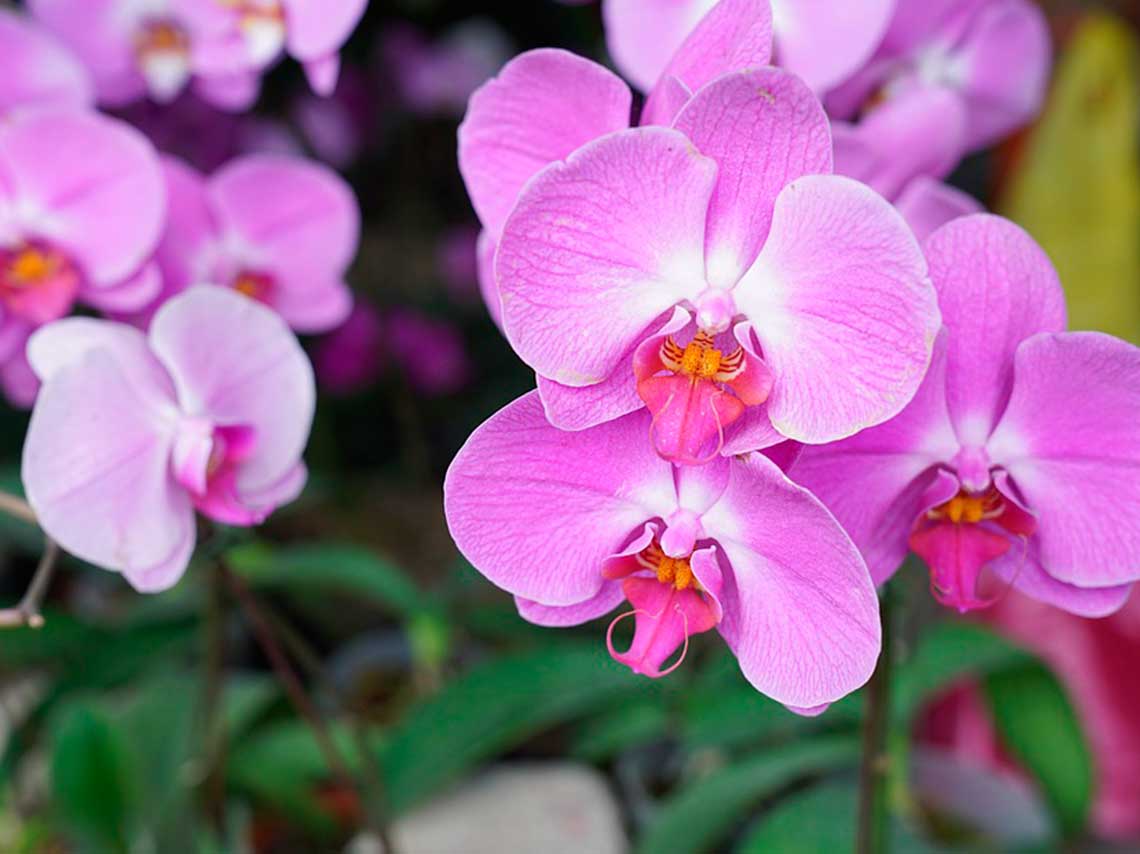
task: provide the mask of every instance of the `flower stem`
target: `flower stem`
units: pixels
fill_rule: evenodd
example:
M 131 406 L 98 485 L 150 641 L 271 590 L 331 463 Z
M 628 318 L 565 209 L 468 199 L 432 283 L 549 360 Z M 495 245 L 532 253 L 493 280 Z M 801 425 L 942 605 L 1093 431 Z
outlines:
M 892 642 L 893 628 L 893 595 L 889 584 L 884 590 L 880 605 L 882 625 L 882 650 L 876 668 L 866 688 L 863 733 L 863 751 L 859 781 L 859 802 L 856 847 L 857 854 L 885 854 L 889 849 L 888 783 L 891 761 L 888 745 L 890 709 L 891 675 L 894 653 Z
M 41 628 L 45 621 L 40 612 L 43 600 L 50 585 L 60 553 L 59 547 L 51 538 L 45 535 L 45 547 L 30 584 L 21 601 L 14 607 L 0 610 L 0 629 L 29 627 L 34 628 Z M 36 525 L 38 521 L 32 508 L 23 498 L 0 491 L 0 511 L 20 520 Z

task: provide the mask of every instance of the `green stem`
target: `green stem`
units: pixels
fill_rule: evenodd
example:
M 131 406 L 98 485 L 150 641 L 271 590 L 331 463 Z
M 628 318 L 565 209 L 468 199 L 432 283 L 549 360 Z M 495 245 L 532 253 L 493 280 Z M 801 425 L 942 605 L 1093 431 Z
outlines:
M 882 647 L 877 666 L 866 688 L 863 733 L 863 751 L 860 774 L 858 822 L 856 844 L 857 854 L 885 854 L 889 849 L 888 782 L 891 770 L 891 761 L 888 743 L 890 712 L 891 673 L 893 665 L 893 596 L 889 586 L 883 592 L 880 605 L 882 625 Z

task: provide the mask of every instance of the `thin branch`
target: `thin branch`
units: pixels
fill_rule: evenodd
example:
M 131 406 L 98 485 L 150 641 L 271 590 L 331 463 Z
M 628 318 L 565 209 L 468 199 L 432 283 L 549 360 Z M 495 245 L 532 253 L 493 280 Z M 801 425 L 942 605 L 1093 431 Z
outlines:
M 19 604 L 13 608 L 0 610 L 0 629 L 28 627 L 38 629 L 44 625 L 44 619 L 41 613 L 42 603 L 53 576 L 60 552 L 59 547 L 51 538 L 45 536 L 45 547 L 30 584 Z
M 295 709 L 310 727 L 318 746 L 331 770 L 338 776 L 349 782 L 353 782 L 353 777 L 330 735 L 326 724 L 311 701 L 292 666 L 277 642 L 271 624 L 254 596 L 242 579 L 223 564 L 221 569 L 227 585 L 237 600 L 272 667 Z
M 18 496 L 0 490 L 0 512 L 29 523 L 38 526 L 38 520 L 33 510 L 26 500 Z

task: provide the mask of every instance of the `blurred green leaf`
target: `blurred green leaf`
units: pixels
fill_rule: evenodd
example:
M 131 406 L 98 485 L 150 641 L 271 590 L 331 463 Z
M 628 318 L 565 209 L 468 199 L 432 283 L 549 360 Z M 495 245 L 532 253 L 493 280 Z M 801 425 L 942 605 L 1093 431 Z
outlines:
M 137 791 L 123 734 L 103 714 L 88 706 L 77 704 L 68 709 L 56 730 L 51 753 L 51 782 L 54 799 L 66 822 L 91 845 L 108 850 L 125 851 L 131 837 L 134 800 Z
M 715 771 L 689 785 L 661 804 L 657 819 L 650 825 L 637 846 L 637 851 L 648 854 L 667 851 L 671 854 L 699 853 L 712 850 L 751 807 L 772 794 L 806 776 L 852 765 L 858 761 L 859 747 L 855 739 L 832 737 L 811 741 L 805 740 L 765 752 Z
M 670 732 L 670 721 L 668 712 L 660 701 L 629 703 L 611 712 L 597 716 L 583 723 L 579 728 L 570 748 L 571 755 L 590 762 L 601 762 L 609 759 L 625 749 L 663 738 Z
M 926 700 L 960 679 L 1021 667 L 1034 660 L 1031 655 L 981 625 L 954 620 L 945 620 L 924 631 L 912 656 L 896 670 L 892 707 L 892 711 L 897 723 L 907 723 Z
M 608 657 L 601 646 L 591 643 L 579 645 L 562 644 L 506 656 L 477 665 L 427 700 L 409 708 L 402 722 L 390 733 L 390 741 L 382 757 L 392 808 L 401 812 L 476 765 L 548 728 L 598 711 L 612 709 L 646 689 L 642 682 Z
M 737 854 L 769 854 L 773 852 L 795 852 L 799 854 L 836 854 L 853 851 L 857 825 L 858 791 L 854 781 L 833 781 L 823 783 L 790 795 L 765 812 L 743 838 L 736 848 Z M 891 824 L 890 850 L 910 854 L 928 854 L 939 849 L 919 838 L 899 821 Z
M 224 717 L 228 735 L 231 739 L 240 736 L 279 698 L 281 693 L 276 681 L 268 674 L 252 673 L 231 673 L 226 675 L 222 713 Z
M 229 550 L 226 555 L 230 566 L 256 588 L 281 589 L 294 593 L 309 594 L 315 592 L 336 593 L 370 602 L 404 616 L 416 613 L 426 607 L 425 597 L 397 566 L 358 546 L 338 544 L 309 544 L 275 548 L 262 543 L 251 543 Z
M 1068 834 L 1076 833 L 1084 827 L 1091 802 L 1093 780 L 1092 759 L 1078 719 L 1062 688 L 1049 670 L 1037 663 L 987 677 L 985 685 L 1001 740 L 1036 780 L 1063 830 Z
M 999 211 L 1022 225 L 1040 242 L 1055 264 L 1068 294 L 1071 328 L 1096 329 L 1140 341 L 1140 166 L 1140 76 L 1138 72 L 1136 35 L 1126 24 L 1105 14 L 1088 14 L 1059 58 L 1051 95 L 1040 123 L 1029 138 L 1023 158 L 998 206 Z

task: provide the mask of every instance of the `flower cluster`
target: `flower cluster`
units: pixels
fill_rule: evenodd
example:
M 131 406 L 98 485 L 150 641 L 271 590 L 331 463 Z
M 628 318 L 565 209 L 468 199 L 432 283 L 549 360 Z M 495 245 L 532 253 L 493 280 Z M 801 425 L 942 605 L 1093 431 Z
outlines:
M 1010 587 L 1079 614 L 1105 614 L 1117 609 L 1140 574 L 1140 524 L 1134 475 L 1140 463 L 1140 350 L 1104 335 L 1065 332 L 1063 294 L 1048 259 L 1024 232 L 941 182 L 965 155 L 1026 123 L 1040 106 L 1049 70 L 1049 38 L 1041 13 L 1025 0 L 903 0 L 879 3 L 681 0 L 648 13 L 638 0 L 603 0 L 610 53 L 645 99 L 601 65 L 560 50 L 534 50 L 513 59 L 472 97 L 459 134 L 459 164 L 481 224 L 479 277 L 488 308 L 517 355 L 537 373 L 537 389 L 493 416 L 470 438 L 448 471 L 444 499 L 452 537 L 477 569 L 515 598 L 522 617 L 545 626 L 577 625 L 629 603 L 606 635 L 611 655 L 637 672 L 658 677 L 677 667 L 692 635 L 717 628 L 755 687 L 798 712 L 815 713 L 868 679 L 879 651 L 879 622 L 875 590 L 913 550 L 930 565 L 933 594 L 960 611 L 986 606 Z M 615 636 L 623 619 L 632 616 L 632 642 L 623 652 Z
M 255 98 L 260 74 L 283 49 L 303 61 L 318 91 L 335 82 L 338 49 L 362 13 L 365 2 L 312 3 L 299 0 L 144 2 L 33 0 L 26 14 L 0 10 L 0 44 L 8 71 L 0 82 L 0 383 L 12 403 L 34 407 L 24 449 L 22 481 L 43 530 L 67 550 L 99 566 L 121 572 L 139 590 L 154 591 L 173 585 L 188 564 L 196 538 L 195 511 L 222 524 L 253 525 L 298 495 L 306 479 L 301 459 L 314 413 L 313 371 L 293 332 L 327 332 L 348 319 L 353 301 L 344 278 L 359 243 L 359 212 L 352 191 L 334 171 L 295 155 L 253 154 L 233 159 L 208 176 L 159 151 L 132 124 L 97 111 L 95 104 L 123 104 L 146 94 L 169 100 L 192 78 L 197 92 L 237 109 Z

